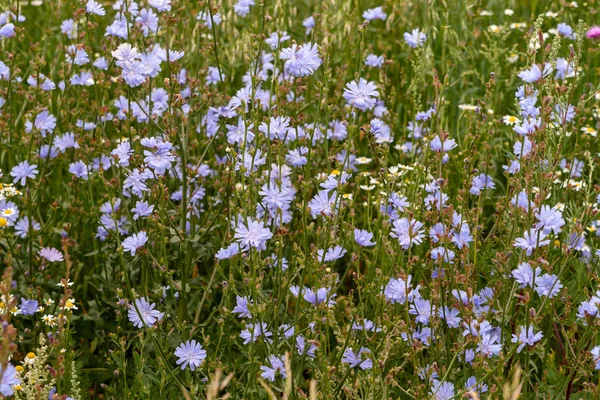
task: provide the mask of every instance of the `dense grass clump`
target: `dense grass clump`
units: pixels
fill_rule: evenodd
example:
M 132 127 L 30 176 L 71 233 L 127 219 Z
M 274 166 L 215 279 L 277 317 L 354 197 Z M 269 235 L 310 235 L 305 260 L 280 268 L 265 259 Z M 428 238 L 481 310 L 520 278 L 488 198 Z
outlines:
M 536 1 L 262 0 L 12 0 L 0 10 L 0 315 L 0 396 L 21 399 L 397 399 L 600 398 L 600 184 L 599 107 L 600 29 L 595 2 Z

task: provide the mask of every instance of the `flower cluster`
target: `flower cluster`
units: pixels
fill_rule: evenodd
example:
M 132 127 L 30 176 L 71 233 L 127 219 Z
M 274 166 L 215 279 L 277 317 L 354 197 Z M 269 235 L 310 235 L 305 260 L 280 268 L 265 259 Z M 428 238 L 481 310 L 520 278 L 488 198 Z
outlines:
M 31 0 L 0 10 L 0 145 L 0 246 L 3 256 L 0 302 L 3 344 L 0 348 L 0 396 L 20 398 L 77 399 L 90 397 L 241 398 L 454 398 L 537 397 L 597 398 L 594 375 L 600 368 L 600 279 L 600 189 L 599 162 L 600 98 L 596 76 L 599 29 L 590 4 L 540 2 L 535 10 L 549 9 L 530 26 L 530 10 L 457 3 L 455 13 L 412 2 L 298 2 L 131 0 L 66 0 L 58 4 Z

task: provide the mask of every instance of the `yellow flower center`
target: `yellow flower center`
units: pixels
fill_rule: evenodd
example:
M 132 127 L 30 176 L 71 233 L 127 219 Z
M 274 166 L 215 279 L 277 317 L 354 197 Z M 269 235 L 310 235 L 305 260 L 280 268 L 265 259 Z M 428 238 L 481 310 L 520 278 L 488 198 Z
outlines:
M 36 356 L 33 352 L 29 352 L 26 356 L 27 358 L 31 360 L 35 358 Z
M 21 366 L 19 365 L 15 367 L 15 368 L 18 373 L 22 373 L 24 370 L 25 369 Z
M 6 219 L 2 217 L 0 217 L 0 227 L 5 227 L 7 224 L 8 223 Z

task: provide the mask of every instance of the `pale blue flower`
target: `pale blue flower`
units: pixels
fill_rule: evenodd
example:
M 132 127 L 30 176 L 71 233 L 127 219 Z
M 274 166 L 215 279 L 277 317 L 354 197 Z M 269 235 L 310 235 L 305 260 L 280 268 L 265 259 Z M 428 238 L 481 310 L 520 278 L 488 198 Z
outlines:
M 519 345 L 517 349 L 517 353 L 520 353 L 525 346 L 533 346 L 537 342 L 541 340 L 544 334 L 541 332 L 534 333 L 532 325 L 527 328 L 521 326 L 519 328 L 518 335 L 513 333 L 511 341 L 514 343 L 518 343 Z
M 135 208 L 131 209 L 131 212 L 134 213 L 133 217 L 134 221 L 142 217 L 147 217 L 151 215 L 154 209 L 154 205 L 150 205 L 146 202 L 144 201 L 137 201 L 136 204 Z
M 155 309 L 157 304 L 148 302 L 145 298 L 139 298 L 135 300 L 135 305 L 129 305 L 128 315 L 129 321 L 133 323 L 137 328 L 148 327 L 152 327 L 159 321 L 163 318 L 164 314 Z
M 129 251 L 133 257 L 135 255 L 137 250 L 145 245 L 148 240 L 148 237 L 145 231 L 140 232 L 132 235 L 128 237 L 124 240 L 122 244 L 125 251 Z
M 405 32 L 403 36 L 406 43 L 412 48 L 422 47 L 424 44 L 427 38 L 426 34 L 418 29 L 413 29 L 412 32 Z
M 178 357 L 177 364 L 180 365 L 183 371 L 189 364 L 191 371 L 193 371 L 202 364 L 203 360 L 207 357 L 207 353 L 199 343 L 194 340 L 190 340 L 180 344 L 176 349 L 174 353 L 175 356 Z
M 372 359 L 368 357 L 372 352 L 367 348 L 361 347 L 357 353 L 354 352 L 354 350 L 348 347 L 345 350 L 343 355 L 342 362 L 349 364 L 350 368 L 360 367 L 360 369 L 365 370 L 371 369 L 373 365 Z
M 365 230 L 355 229 L 354 230 L 354 236 L 356 243 L 360 245 L 360 246 L 367 247 L 374 246 L 376 243 L 372 241 L 373 237 L 373 234 Z
M 263 371 L 260 376 L 270 381 L 274 382 L 278 373 L 284 380 L 287 376 L 283 359 L 277 356 L 272 355 L 268 357 L 271 367 L 263 366 L 259 367 Z
M 21 186 L 25 186 L 27 178 L 34 179 L 38 175 L 37 165 L 33 164 L 30 165 L 28 161 L 23 161 L 16 166 L 11 169 L 10 175 L 14 177 L 13 183 L 19 182 Z
M 238 317 L 241 318 L 252 318 L 252 315 L 249 309 L 249 304 L 250 306 L 253 302 L 246 297 L 244 297 L 236 296 L 236 306 L 233 308 L 232 313 L 239 314 Z

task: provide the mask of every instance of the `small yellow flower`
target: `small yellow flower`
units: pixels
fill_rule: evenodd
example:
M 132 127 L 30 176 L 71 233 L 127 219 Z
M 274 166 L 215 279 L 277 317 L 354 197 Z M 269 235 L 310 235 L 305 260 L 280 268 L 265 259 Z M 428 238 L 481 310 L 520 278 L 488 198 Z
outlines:
M 489 32 L 494 33 L 500 33 L 502 28 L 501 27 L 501 26 L 494 25 L 490 25 L 488 28 Z
M 394 177 L 398 177 L 400 174 L 399 167 L 397 166 L 393 166 L 389 168 L 388 173 L 390 176 Z
M 6 217 L 10 217 L 9 216 L 14 214 L 15 212 L 16 211 L 12 208 L 7 208 L 3 210 L 1 214 Z
M 333 176 L 338 176 L 340 174 L 340 170 L 336 169 L 334 169 L 331 173 L 330 175 Z
M 71 310 L 75 309 L 76 310 L 78 309 L 76 305 L 75 304 L 75 300 L 71 298 L 67 300 L 64 306 L 64 309 Z
M 514 125 L 518 122 L 518 118 L 514 116 L 511 115 L 507 115 L 503 117 L 503 123 L 507 125 Z
M 7 224 L 8 223 L 7 219 L 3 218 L 4 217 L 0 217 L 0 228 L 4 228 Z
M 15 391 L 20 391 L 22 390 L 22 386 L 19 384 L 15 384 L 17 385 L 13 385 L 12 388 Z
M 571 189 L 575 190 L 576 191 L 580 191 L 584 185 L 584 182 L 570 179 L 569 182 Z
M 527 27 L 527 24 L 525 23 L 511 23 L 510 26 L 510 28 L 514 30 L 515 29 L 522 29 Z
M 57 318 L 54 316 L 50 314 L 47 314 L 43 316 L 42 319 L 46 325 L 52 327 L 56 326 L 56 322 Z
M 560 241 L 559 240 L 555 240 L 554 242 L 554 246 L 557 247 L 561 246 L 560 245 Z
M 75 283 L 73 282 L 71 282 L 68 278 L 65 282 L 65 279 L 61 279 L 61 281 L 55 285 L 63 288 L 66 287 L 71 286 Z
M 34 364 L 37 358 L 34 352 L 29 352 L 26 356 L 23 362 L 29 365 L 30 365 Z
M 19 365 L 15 367 L 16 370 L 19 374 L 23 372 L 24 370 L 24 368 L 20 365 Z
M 581 128 L 581 131 L 590 135 L 594 137 L 598 136 L 597 135 L 597 132 L 594 128 L 587 126 Z

